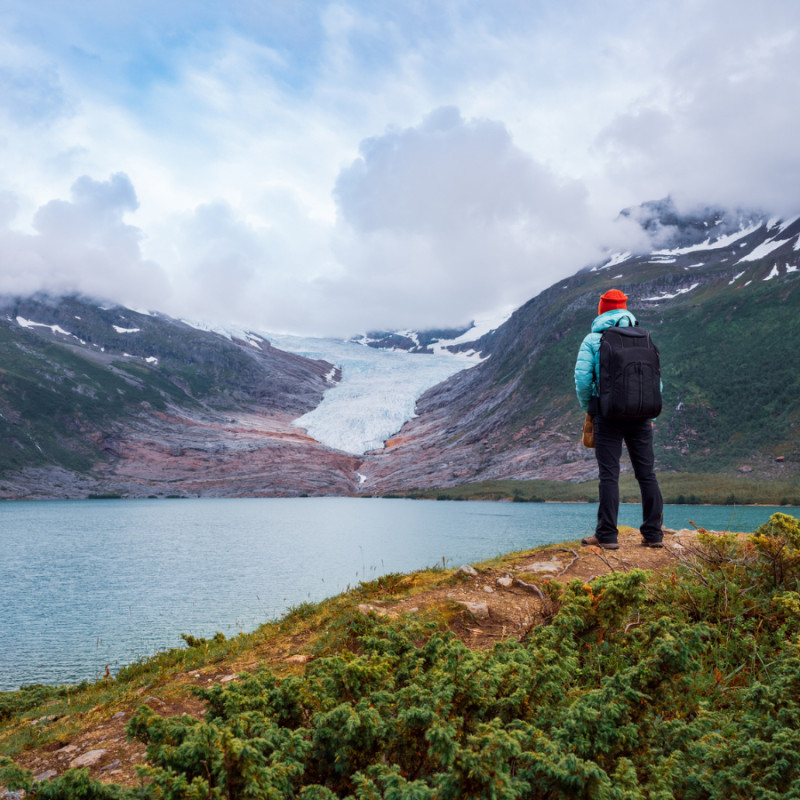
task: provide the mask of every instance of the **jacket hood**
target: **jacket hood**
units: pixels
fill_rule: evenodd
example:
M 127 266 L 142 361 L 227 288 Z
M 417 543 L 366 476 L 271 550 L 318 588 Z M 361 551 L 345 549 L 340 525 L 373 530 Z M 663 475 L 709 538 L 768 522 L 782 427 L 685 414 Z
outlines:
M 623 319 L 619 327 L 633 326 L 636 322 L 636 318 L 632 312 L 626 309 L 615 309 L 606 312 L 596 317 L 593 322 L 591 327 L 592 333 L 599 333 L 608 328 L 615 326 L 618 320 Z

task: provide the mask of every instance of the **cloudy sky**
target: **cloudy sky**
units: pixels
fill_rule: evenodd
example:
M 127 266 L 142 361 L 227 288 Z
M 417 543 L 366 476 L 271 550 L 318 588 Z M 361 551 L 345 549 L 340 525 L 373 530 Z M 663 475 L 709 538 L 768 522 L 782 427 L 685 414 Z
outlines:
M 454 326 L 522 303 L 550 284 L 639 236 L 616 219 L 619 209 L 670 194 L 681 207 L 710 203 L 756 207 L 784 217 L 800 211 L 800 4 L 794 0 L 486 0 L 157 0 L 3 0 L 0 10 L 0 292 L 74 291 L 183 316 L 291 332 L 346 335 L 372 328 Z

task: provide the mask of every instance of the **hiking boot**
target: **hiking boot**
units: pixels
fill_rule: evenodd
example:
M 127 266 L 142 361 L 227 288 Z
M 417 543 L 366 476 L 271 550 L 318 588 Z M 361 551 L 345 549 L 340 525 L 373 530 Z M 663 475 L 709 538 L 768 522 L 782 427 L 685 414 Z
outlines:
M 581 544 L 584 546 L 594 546 L 602 548 L 602 549 L 615 550 L 619 549 L 619 544 L 616 542 L 601 542 L 594 536 L 581 539 Z
M 664 546 L 663 541 L 650 541 L 643 538 L 641 541 L 641 546 L 651 548 L 663 548 Z

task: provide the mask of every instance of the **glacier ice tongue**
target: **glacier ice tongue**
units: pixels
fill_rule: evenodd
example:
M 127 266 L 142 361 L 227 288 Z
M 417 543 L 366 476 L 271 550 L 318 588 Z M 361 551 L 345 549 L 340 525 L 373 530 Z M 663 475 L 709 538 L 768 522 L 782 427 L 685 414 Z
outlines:
M 293 425 L 304 428 L 314 439 L 330 447 L 357 455 L 384 447 L 384 442 L 415 416 L 416 402 L 425 391 L 454 374 L 480 362 L 480 356 L 439 351 L 433 354 L 412 354 L 399 350 L 383 350 L 335 339 L 322 339 L 264 333 L 265 337 L 277 348 L 311 358 L 328 361 L 341 369 L 341 382 L 326 390 L 322 403 L 313 410 L 294 421 Z

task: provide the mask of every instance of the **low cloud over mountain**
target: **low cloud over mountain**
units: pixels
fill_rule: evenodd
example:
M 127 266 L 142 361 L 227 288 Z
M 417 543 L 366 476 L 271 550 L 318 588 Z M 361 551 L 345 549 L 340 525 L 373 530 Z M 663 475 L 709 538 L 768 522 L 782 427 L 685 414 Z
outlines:
M 53 200 L 39 208 L 32 220 L 33 232 L 23 232 L 9 227 L 16 214 L 16 204 L 13 197 L 7 195 L 0 200 L 0 293 L 25 295 L 44 290 L 54 293 L 82 293 L 133 305 L 167 301 L 170 288 L 166 274 L 159 266 L 143 257 L 140 246 L 141 231 L 124 221 L 125 214 L 136 210 L 138 203 L 133 185 L 125 174 L 116 174 L 106 181 L 96 181 L 84 175 L 71 186 L 71 200 Z
M 72 184 L 69 200 L 53 200 L 40 207 L 33 216 L 33 233 L 11 229 L 15 208 L 14 197 L 7 197 L 0 242 L 0 293 L 73 292 L 190 317 L 268 326 L 277 329 L 345 335 L 378 327 L 459 325 L 488 310 L 514 307 L 580 264 L 599 259 L 610 242 L 619 250 L 642 238 L 641 229 L 626 219 L 602 220 L 592 211 L 583 183 L 561 178 L 517 147 L 503 123 L 486 119 L 465 120 L 455 107 L 442 107 L 416 125 L 362 141 L 359 157 L 342 168 L 333 190 L 339 221 L 331 230 L 307 217 L 308 211 L 291 191 L 276 189 L 262 199 L 266 212 L 286 225 L 261 225 L 222 200 L 204 204 L 169 221 L 169 232 L 155 228 L 157 260 L 143 256 L 147 234 L 125 220 L 140 207 L 130 177 L 120 172 L 101 182 L 84 175 Z M 290 241 L 284 232 L 289 226 L 296 233 Z
M 359 157 L 339 174 L 334 192 L 340 216 L 336 251 L 348 269 L 345 277 L 329 284 L 339 302 L 347 302 L 350 294 L 362 303 L 366 296 L 384 297 L 381 319 L 391 326 L 404 324 L 397 299 L 414 295 L 408 301 L 419 321 L 430 319 L 436 310 L 445 322 L 457 322 L 471 309 L 509 306 L 547 286 L 554 276 L 600 256 L 602 243 L 590 233 L 592 228 L 586 190 L 582 182 L 560 178 L 517 146 L 503 123 L 486 119 L 465 120 L 455 107 L 442 107 L 430 114 L 417 126 L 389 131 L 361 142 Z M 587 236 L 575 237 L 576 228 L 587 232 Z

